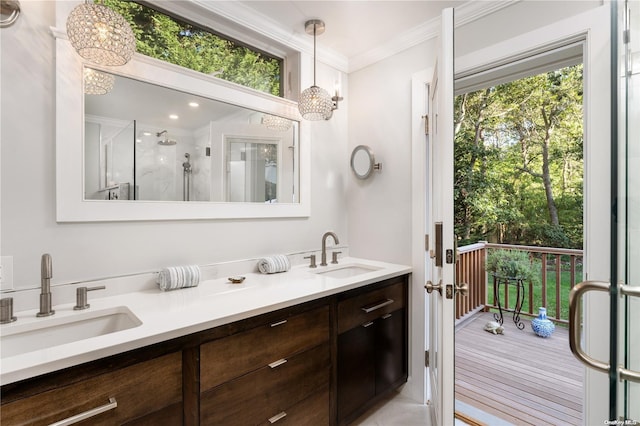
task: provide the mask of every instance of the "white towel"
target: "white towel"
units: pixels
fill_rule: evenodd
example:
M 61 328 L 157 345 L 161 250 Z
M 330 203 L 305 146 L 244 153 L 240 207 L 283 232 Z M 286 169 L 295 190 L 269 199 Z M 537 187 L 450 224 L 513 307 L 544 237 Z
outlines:
M 266 274 L 270 274 L 288 271 L 291 267 L 289 259 L 286 255 L 275 255 L 270 257 L 266 257 L 259 260 L 258 264 L 258 268 L 261 273 Z
M 186 266 L 164 267 L 158 274 L 156 281 L 160 289 L 164 291 L 197 286 L 200 280 L 200 268 L 196 265 L 190 265 Z

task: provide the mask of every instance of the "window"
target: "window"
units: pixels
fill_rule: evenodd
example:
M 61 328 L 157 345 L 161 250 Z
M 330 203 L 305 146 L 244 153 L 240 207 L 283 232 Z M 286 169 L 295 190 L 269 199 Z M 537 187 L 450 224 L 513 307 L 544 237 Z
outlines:
M 136 2 L 121 0 L 104 0 L 104 4 L 120 13 L 130 24 L 136 37 L 136 52 L 158 59 L 194 70 L 277 96 L 282 96 L 284 91 L 282 86 L 283 60 L 220 35 L 202 27 L 181 20 Z

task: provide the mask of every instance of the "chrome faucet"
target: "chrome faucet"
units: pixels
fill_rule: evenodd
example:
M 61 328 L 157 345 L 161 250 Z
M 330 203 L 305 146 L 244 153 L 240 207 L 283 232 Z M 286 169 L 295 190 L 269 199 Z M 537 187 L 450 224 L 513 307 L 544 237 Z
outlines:
M 41 262 L 41 283 L 40 306 L 40 311 L 35 315 L 38 317 L 46 317 L 54 314 L 56 312 L 50 308 L 52 308 L 52 304 L 50 286 L 50 280 L 52 277 L 52 259 L 50 255 L 46 253 L 42 255 Z
M 327 266 L 326 255 L 326 243 L 327 237 L 331 236 L 333 239 L 335 244 L 339 244 L 339 240 L 337 236 L 334 232 L 330 231 L 328 231 L 323 235 L 322 240 L 322 248 L 321 261 L 320 266 Z

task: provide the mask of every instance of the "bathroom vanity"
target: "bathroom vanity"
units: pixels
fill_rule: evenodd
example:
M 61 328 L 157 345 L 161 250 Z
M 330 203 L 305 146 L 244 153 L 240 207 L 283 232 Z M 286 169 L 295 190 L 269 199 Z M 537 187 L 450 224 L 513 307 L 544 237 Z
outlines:
M 196 288 L 164 293 L 149 289 L 136 295 L 126 295 L 131 311 L 140 317 L 142 325 L 128 330 L 65 346 L 71 351 L 83 345 L 86 352 L 43 363 L 51 366 L 34 365 L 15 371 L 12 377 L 4 367 L 0 421 L 3 425 L 48 424 L 71 418 L 86 418 L 86 424 L 169 425 L 237 425 L 260 424 L 323 425 L 348 424 L 383 397 L 406 381 L 408 372 L 407 303 L 410 268 L 391 264 L 358 261 L 358 274 L 339 265 L 313 269 L 299 266 L 286 273 L 269 275 L 247 274 L 247 287 L 231 287 L 222 280 L 204 281 Z M 138 347 L 104 356 L 117 339 L 136 339 Z M 157 301 L 165 313 L 143 315 L 145 307 L 150 310 Z M 117 296 L 94 301 L 93 305 L 120 303 Z M 172 320 L 175 313 L 192 316 L 190 321 Z M 91 340 L 111 341 L 100 350 Z M 156 327 L 147 323 L 151 318 L 165 323 Z M 48 356 L 46 348 L 39 355 L 43 361 Z M 167 331 L 149 336 L 158 327 Z M 47 372 L 28 377 L 31 371 Z M 127 341 L 115 347 L 128 347 Z

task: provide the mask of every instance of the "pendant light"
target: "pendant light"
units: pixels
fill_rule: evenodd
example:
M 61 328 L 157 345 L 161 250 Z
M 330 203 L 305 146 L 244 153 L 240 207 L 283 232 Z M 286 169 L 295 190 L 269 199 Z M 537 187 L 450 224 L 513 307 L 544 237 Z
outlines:
M 265 114 L 262 119 L 262 124 L 266 126 L 268 129 L 282 132 L 287 131 L 292 128 L 292 124 L 291 120 L 281 117 L 268 114 Z
M 66 26 L 69 40 L 79 55 L 85 59 L 100 65 L 119 66 L 126 64 L 131 58 L 135 50 L 135 36 L 128 22 L 118 13 L 104 5 L 91 3 L 87 1 L 75 7 L 68 17 Z
M 316 85 L 316 36 L 324 33 L 325 29 L 325 23 L 321 20 L 310 20 L 305 23 L 305 31 L 314 37 L 314 69 L 313 85 L 305 90 L 301 93 L 298 105 L 299 110 L 303 118 L 309 120 L 327 120 L 332 117 L 333 110 L 337 107 L 332 98 L 327 91 L 321 88 Z
M 84 70 L 84 93 L 88 95 L 104 95 L 109 93 L 114 87 L 115 78 L 113 74 L 109 74 L 85 67 Z

